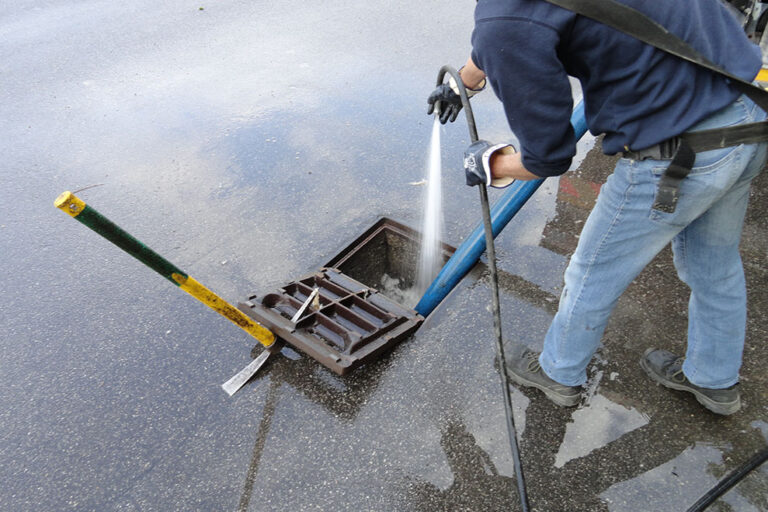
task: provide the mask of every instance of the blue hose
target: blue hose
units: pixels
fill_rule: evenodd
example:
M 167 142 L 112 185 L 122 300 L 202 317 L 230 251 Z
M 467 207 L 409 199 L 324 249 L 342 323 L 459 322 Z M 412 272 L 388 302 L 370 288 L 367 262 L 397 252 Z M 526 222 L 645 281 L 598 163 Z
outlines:
M 415 309 L 418 313 L 425 317 L 429 315 L 471 269 L 476 263 L 486 248 L 486 244 L 484 236 L 484 226 L 481 221 L 445 265 L 420 300 Z M 497 236 L 545 180 L 540 179 L 531 181 L 515 181 L 508 187 L 500 198 L 491 208 L 491 217 L 493 237 Z M 574 109 L 571 118 L 576 140 L 582 139 L 587 130 L 583 102 L 579 102 Z

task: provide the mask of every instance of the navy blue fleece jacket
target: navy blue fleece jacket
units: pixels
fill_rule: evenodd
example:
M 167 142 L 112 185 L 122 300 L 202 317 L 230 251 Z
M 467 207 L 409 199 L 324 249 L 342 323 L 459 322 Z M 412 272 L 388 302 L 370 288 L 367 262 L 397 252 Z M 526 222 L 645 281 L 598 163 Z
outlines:
M 725 78 L 669 55 L 618 31 L 541 0 L 479 0 L 475 13 L 475 27 L 472 37 L 472 60 L 486 73 L 488 80 L 504 107 L 509 125 L 520 141 L 523 163 L 529 171 L 542 177 L 559 175 L 567 170 L 575 153 L 575 139 L 569 120 L 573 105 L 568 75 L 578 78 L 583 88 L 587 125 L 593 134 L 605 134 L 603 149 L 606 154 L 646 148 L 685 131 L 697 122 L 732 102 L 738 95 Z M 718 0 L 620 0 L 643 12 L 686 41 L 708 58 L 743 79 L 753 80 L 760 68 L 761 60 L 759 48 L 748 40 L 737 22 Z

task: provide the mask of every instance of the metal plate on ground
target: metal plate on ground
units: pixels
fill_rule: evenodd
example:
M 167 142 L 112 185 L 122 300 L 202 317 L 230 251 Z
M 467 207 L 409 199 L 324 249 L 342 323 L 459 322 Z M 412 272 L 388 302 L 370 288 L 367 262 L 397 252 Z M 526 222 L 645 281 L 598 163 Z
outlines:
M 412 309 L 404 307 L 380 293 L 332 268 L 324 268 L 319 271 L 283 286 L 278 292 L 268 294 L 261 298 L 252 295 L 247 302 L 239 304 L 240 309 L 291 345 L 310 356 L 338 374 L 342 375 L 363 364 L 374 360 L 415 331 L 424 319 Z M 319 291 L 314 306 L 307 309 L 295 323 L 290 321 L 316 287 Z

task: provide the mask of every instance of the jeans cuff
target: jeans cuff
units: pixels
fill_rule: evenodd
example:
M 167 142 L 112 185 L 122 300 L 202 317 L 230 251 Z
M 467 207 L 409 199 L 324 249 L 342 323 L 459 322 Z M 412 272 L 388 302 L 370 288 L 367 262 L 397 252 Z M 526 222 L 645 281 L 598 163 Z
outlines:
M 562 385 L 575 387 L 584 385 L 586 382 L 586 370 L 582 371 L 580 375 L 574 376 L 572 374 L 570 379 L 568 376 L 562 375 L 552 369 L 542 357 L 539 358 L 539 363 L 543 372 L 551 379 Z

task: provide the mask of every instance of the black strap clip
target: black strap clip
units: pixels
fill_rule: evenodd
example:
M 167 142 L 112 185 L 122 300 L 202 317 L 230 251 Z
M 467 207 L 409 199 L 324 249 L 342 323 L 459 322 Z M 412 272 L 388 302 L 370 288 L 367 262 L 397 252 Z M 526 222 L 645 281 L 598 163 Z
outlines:
M 674 138 L 672 144 L 677 147 L 671 162 L 667 169 L 663 173 L 660 180 L 653 205 L 653 209 L 666 213 L 674 213 L 679 197 L 679 187 L 681 182 L 690 172 L 693 166 L 695 159 L 695 153 L 688 143 L 683 140 L 678 138 Z
M 663 175 L 658 187 L 653 206 L 653 209 L 659 211 L 666 213 L 674 213 L 679 197 L 679 181 L 665 180 L 666 176 Z

